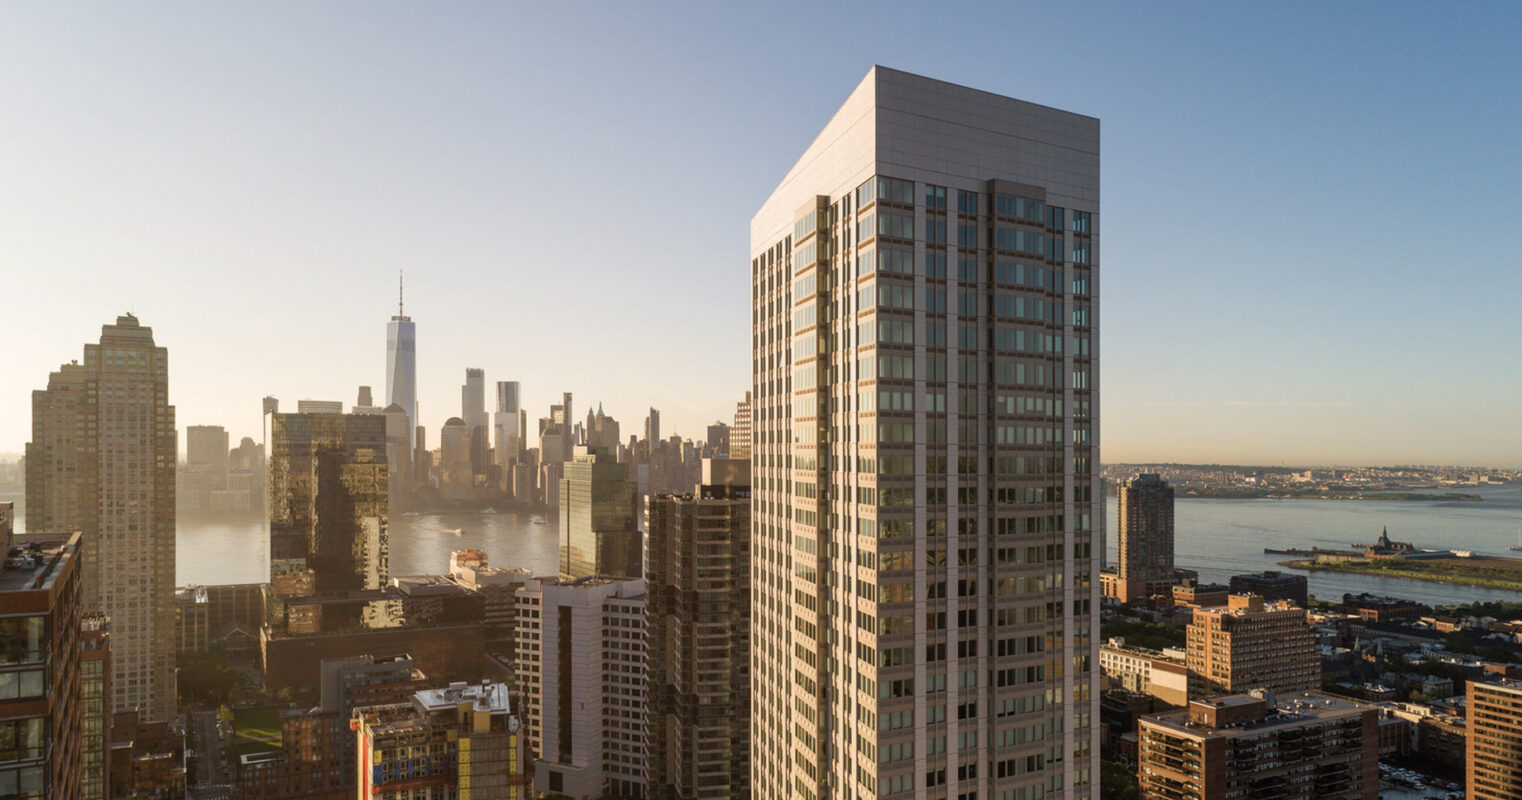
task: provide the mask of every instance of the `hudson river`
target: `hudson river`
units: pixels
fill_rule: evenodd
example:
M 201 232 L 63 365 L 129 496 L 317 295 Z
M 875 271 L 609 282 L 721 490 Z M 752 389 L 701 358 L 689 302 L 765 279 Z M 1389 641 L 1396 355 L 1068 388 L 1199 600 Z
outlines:
M 1263 548 L 1347 547 L 1354 542 L 1372 542 L 1387 525 L 1391 538 L 1425 547 L 1468 549 L 1481 554 L 1509 556 L 1522 528 L 1522 485 L 1459 488 L 1486 498 L 1480 502 L 1415 501 L 1180 499 L 1176 502 L 1177 566 L 1198 569 L 1202 580 L 1224 582 L 1233 574 L 1279 568 L 1275 563 L 1292 557 L 1264 555 Z M 392 575 L 445 573 L 450 550 L 468 547 L 485 549 L 493 566 L 525 566 L 537 574 L 553 574 L 557 558 L 557 520 L 552 517 L 537 525 L 529 514 L 428 514 L 393 518 L 390 533 L 390 563 Z M 185 521 L 178 531 L 178 583 L 262 582 L 268 578 L 267 538 L 261 524 L 223 525 Z M 1522 594 L 1432 583 L 1321 572 L 1309 575 L 1309 591 L 1321 599 L 1339 599 L 1344 592 L 1371 592 L 1438 604 L 1492 599 L 1522 601 Z M 1108 512 L 1110 530 L 1116 526 L 1115 498 L 1111 497 Z M 1112 559 L 1114 534 L 1109 536 Z

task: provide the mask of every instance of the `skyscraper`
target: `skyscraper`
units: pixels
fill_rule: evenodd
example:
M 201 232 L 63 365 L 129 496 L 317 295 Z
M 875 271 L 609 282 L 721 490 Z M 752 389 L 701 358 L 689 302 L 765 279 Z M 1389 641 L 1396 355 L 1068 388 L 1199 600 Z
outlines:
M 462 419 L 465 421 L 471 461 L 472 474 L 486 474 L 489 458 L 491 427 L 485 403 L 485 379 L 484 370 L 479 368 L 466 368 L 466 383 L 461 387 L 462 395 Z
M 415 325 L 403 312 L 400 276 L 398 312 L 387 325 L 387 377 L 385 406 L 398 405 L 406 411 L 410 422 L 408 428 L 411 432 L 418 424 L 418 413 L 416 399 L 416 372 Z M 409 449 L 416 446 L 415 438 L 410 444 Z
M 646 776 L 651 800 L 695 800 L 699 798 L 749 798 L 750 627 L 746 617 L 750 603 L 750 467 L 749 460 L 705 459 L 701 484 L 693 495 L 657 495 L 646 500 L 647 665 Z
M 496 385 L 496 409 L 494 417 L 494 460 L 500 466 L 506 467 L 509 463 L 518 459 L 523 446 L 523 431 L 520 425 L 521 404 L 520 399 L 520 384 L 516 381 L 498 381 Z
M 589 577 L 574 579 L 530 579 L 516 592 L 520 623 L 518 628 L 517 687 L 523 694 L 528 746 L 539 754 L 534 777 L 534 793 L 551 792 L 572 798 L 642 798 L 646 787 L 646 756 L 644 744 L 645 678 L 645 582 L 639 579 L 623 580 Z
M 617 462 L 607 450 L 578 445 L 571 460 L 564 463 L 563 478 L 559 481 L 561 550 L 560 569 L 562 574 L 574 578 L 593 576 L 636 578 L 642 576 L 642 537 L 635 520 L 634 482 L 629 479 L 627 464 Z
M 230 450 L 228 434 L 222 426 L 187 426 L 186 431 L 186 464 L 200 466 L 206 471 L 208 487 L 216 490 L 226 488 L 228 473 L 228 462 Z
M 738 403 L 730 433 L 729 453 L 731 458 L 749 460 L 751 453 L 751 393 L 747 391 L 745 400 Z
M 1098 721 L 1094 523 L 1099 519 L 1097 355 L 1099 123 L 1091 118 L 878 67 L 871 70 L 752 219 L 754 545 L 753 550 L 752 793 L 759 798 L 842 798 L 920 792 L 936 797 L 1081 798 L 1097 794 Z
M 1118 513 L 1117 564 L 1110 594 L 1123 602 L 1130 602 L 1169 592 L 1175 582 L 1174 539 L 1174 489 L 1156 474 L 1142 474 L 1120 485 L 1118 493 Z
M 101 343 L 85 345 L 84 364 L 69 363 L 50 375 L 48 389 L 33 392 L 33 441 L 27 445 L 27 494 L 28 528 L 34 531 L 83 533 L 83 583 L 86 611 L 104 611 L 110 616 L 112 637 L 112 703 L 115 709 L 139 708 L 143 718 L 162 722 L 173 716 L 177 704 L 174 653 L 175 515 L 177 440 L 173 407 L 167 403 L 167 350 L 154 345 L 152 331 L 129 314 L 102 328 Z
M 270 532 L 272 587 L 276 597 L 296 597 L 384 588 L 389 578 L 387 431 L 386 419 L 383 415 L 285 414 L 272 414 L 270 472 Z

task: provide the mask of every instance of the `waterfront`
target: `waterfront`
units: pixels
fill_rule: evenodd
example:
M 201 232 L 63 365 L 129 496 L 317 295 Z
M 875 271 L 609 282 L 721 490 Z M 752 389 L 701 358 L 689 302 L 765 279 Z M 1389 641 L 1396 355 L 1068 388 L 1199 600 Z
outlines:
M 1263 548 L 1347 547 L 1351 542 L 1373 540 L 1386 525 L 1392 538 L 1430 547 L 1470 549 L 1478 554 L 1508 556 L 1522 526 L 1522 485 L 1464 488 L 1485 498 L 1482 502 L 1339 500 L 1178 499 L 1176 506 L 1178 566 L 1197 569 L 1205 581 L 1224 581 L 1234 574 L 1272 569 L 1288 557 L 1263 554 Z M 557 519 L 534 525 L 532 514 L 462 514 L 405 515 L 393 520 L 391 530 L 391 573 L 397 575 L 445 572 L 449 551 L 466 547 L 484 548 L 495 566 L 525 566 L 537 574 L 554 573 L 557 559 Z M 261 523 L 222 524 L 186 521 L 179 526 L 177 583 L 263 582 L 268 576 L 267 538 Z M 1520 593 L 1367 576 L 1320 573 L 1308 575 L 1311 594 L 1337 600 L 1345 592 L 1369 592 L 1407 598 L 1430 604 L 1492 600 L 1522 601 Z M 1116 517 L 1114 497 L 1110 497 L 1108 514 L 1112 531 Z
M 1462 492 L 1482 495 L 1482 502 L 1440 501 L 1276 499 L 1178 499 L 1175 504 L 1176 562 L 1179 567 L 1197 569 L 1202 581 L 1226 582 L 1231 575 L 1265 570 L 1290 571 L 1277 564 L 1292 557 L 1262 553 L 1265 548 L 1282 549 L 1319 547 L 1345 549 L 1353 542 L 1372 542 L 1387 525 L 1392 539 L 1411 542 L 1419 547 L 1468 549 L 1478 554 L 1508 556 L 1522 526 L 1522 485 L 1463 487 Z M 1309 593 L 1323 599 L 1338 600 L 1344 592 L 1368 592 L 1405 598 L 1428 604 L 1464 603 L 1480 600 L 1522 601 L 1522 593 L 1368 576 L 1320 572 L 1308 574 Z M 1116 499 L 1107 498 L 1111 532 L 1115 529 Z M 1108 536 L 1109 559 L 1114 559 L 1114 535 Z

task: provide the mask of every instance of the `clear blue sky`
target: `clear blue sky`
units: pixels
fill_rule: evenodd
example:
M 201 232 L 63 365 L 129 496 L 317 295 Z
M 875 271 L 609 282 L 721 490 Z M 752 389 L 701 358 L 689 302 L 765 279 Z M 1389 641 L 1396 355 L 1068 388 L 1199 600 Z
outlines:
M 651 404 L 662 409 L 665 429 L 700 438 L 701 424 L 728 416 L 749 383 L 748 226 L 750 215 L 874 62 L 1099 117 L 1103 124 L 1102 374 L 1104 459 L 1285 463 L 1522 463 L 1522 54 L 1522 6 L 1513 3 L 1033 4 L 427 4 L 297 3 L 6 4 L 0 11 L 0 248 L 6 376 L 0 396 L 0 451 L 18 451 L 29 436 L 30 393 L 119 313 L 132 308 L 170 350 L 171 394 L 182 424 L 225 424 L 234 437 L 258 434 L 259 397 L 352 399 L 357 384 L 384 385 L 384 324 L 394 309 L 396 271 L 408 271 L 408 311 L 418 323 L 421 411 L 431 434 L 458 409 L 465 366 L 522 383 L 531 419 L 569 389 L 581 410 L 598 400 L 633 433 Z

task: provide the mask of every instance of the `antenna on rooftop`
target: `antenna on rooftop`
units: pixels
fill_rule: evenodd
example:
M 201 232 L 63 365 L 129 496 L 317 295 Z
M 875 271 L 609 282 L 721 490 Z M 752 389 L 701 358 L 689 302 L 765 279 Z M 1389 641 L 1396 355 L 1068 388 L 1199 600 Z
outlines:
M 398 303 L 398 317 L 404 316 L 403 307 L 403 271 L 399 270 L 399 280 Z

